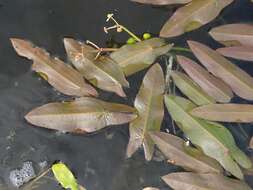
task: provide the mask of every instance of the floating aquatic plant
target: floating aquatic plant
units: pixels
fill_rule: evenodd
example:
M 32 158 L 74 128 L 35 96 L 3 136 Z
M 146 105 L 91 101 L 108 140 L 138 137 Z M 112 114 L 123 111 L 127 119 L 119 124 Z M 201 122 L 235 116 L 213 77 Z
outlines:
M 75 97 L 75 99 L 47 104 L 34 109 L 25 116 L 26 120 L 34 125 L 64 132 L 93 133 L 107 126 L 129 123 L 130 138 L 126 153 L 129 158 L 141 147 L 143 147 L 146 160 L 152 160 L 155 144 L 162 151 L 169 163 L 180 166 L 189 172 L 172 173 L 161 178 L 174 189 L 201 189 L 224 190 L 228 189 L 247 190 L 251 188 L 243 181 L 244 177 L 244 171 L 253 167 L 250 159 L 238 148 L 230 131 L 221 124 L 213 121 L 228 122 L 253 122 L 253 105 L 247 104 L 237 104 L 232 101 L 234 94 L 246 100 L 253 100 L 253 77 L 223 56 L 252 61 L 253 39 L 252 25 L 239 23 L 220 26 L 211 30 L 210 34 L 214 39 L 227 46 L 216 51 L 197 41 L 188 41 L 189 48 L 185 47 L 178 47 L 161 37 L 174 37 L 197 29 L 215 19 L 224 8 L 231 4 L 234 0 L 132 0 L 136 2 L 159 5 L 181 4 L 181 5 L 163 27 L 160 32 L 160 37 L 154 37 L 145 32 L 142 36 L 137 35 L 116 20 L 113 14 L 108 14 L 106 22 L 113 22 L 112 26 L 103 27 L 106 33 L 115 30 L 119 33 L 126 32 L 130 36 L 125 45 L 118 48 L 100 48 L 93 42 L 89 41 L 85 43 L 69 38 L 64 39 L 65 48 L 73 67 L 56 58 L 51 57 L 46 51 L 25 40 L 15 38 L 11 39 L 13 46 L 19 55 L 33 60 L 32 69 L 37 72 L 61 93 Z M 107 102 L 98 99 L 99 89 L 114 93 L 122 97 L 127 97 L 123 88 L 131 88 L 126 78 L 130 75 L 136 74 L 140 71 L 148 68 L 134 102 L 134 107 L 122 104 Z M 62 163 L 58 163 L 51 166 L 55 177 L 62 187 L 73 190 L 84 189 L 78 183 L 71 171 Z M 189 141 L 184 140 L 174 134 L 168 134 L 160 131 L 161 123 L 164 117 L 164 102 L 176 128 L 182 131 Z M 164 57 L 168 60 L 167 69 L 165 78 L 162 68 L 156 61 L 160 57 Z M 184 55 L 178 55 L 178 52 L 194 54 L 199 62 L 194 61 Z M 184 97 L 170 87 L 174 85 L 181 91 Z M 228 172 L 223 176 L 223 168 Z M 157 190 L 154 186 L 146 188 Z M 184 70 L 177 71 L 180 66 Z M 231 176 L 238 178 L 233 180 Z

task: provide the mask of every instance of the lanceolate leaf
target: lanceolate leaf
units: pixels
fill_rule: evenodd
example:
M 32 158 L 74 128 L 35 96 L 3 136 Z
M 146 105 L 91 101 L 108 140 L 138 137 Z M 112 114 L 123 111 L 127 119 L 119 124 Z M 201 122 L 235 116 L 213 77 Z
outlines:
M 209 71 L 216 76 L 220 78 L 229 85 L 236 94 L 241 97 L 249 100 L 253 100 L 253 78 L 248 74 L 225 58 L 216 51 L 213 50 L 205 45 L 198 42 L 193 41 L 189 41 L 188 43 L 191 49 L 195 55 L 199 60 L 207 69 Z
M 53 129 L 65 132 L 88 133 L 96 131 L 110 125 L 117 125 L 129 122 L 135 119 L 136 117 L 135 109 L 126 105 L 106 102 L 93 98 L 87 97 L 83 97 L 71 102 L 55 103 L 50 103 L 37 108 L 33 110 L 25 116 L 26 120 L 32 124 L 37 126 L 46 128 Z
M 179 4 L 185 4 L 190 2 L 193 0 L 130 0 L 132 1 L 140 3 L 148 4 L 159 5 L 164 5 Z
M 138 111 L 138 118 L 130 123 L 129 131 L 130 129 L 130 136 L 129 143 L 127 149 L 127 156 L 130 157 L 137 149 L 143 145 L 144 149 L 145 155 L 146 160 L 151 160 L 154 150 L 154 144 L 148 133 L 148 132 L 153 131 L 160 131 L 161 123 L 164 115 L 163 96 L 165 86 L 164 81 L 164 75 L 162 70 L 159 64 L 156 64 L 150 68 L 146 74 L 144 78 L 141 86 L 134 103 L 135 107 Z
M 180 72 L 174 71 L 171 74 L 172 77 L 174 82 L 176 85 L 182 92 L 184 94 L 196 104 L 199 105 L 203 105 L 213 103 L 215 102 L 215 100 L 201 89 L 199 86 L 186 75 Z
M 177 60 L 180 65 L 184 70 L 201 88 L 209 95 L 219 102 L 229 102 L 233 96 L 233 93 L 229 86 L 227 85 L 221 80 L 212 75 L 202 67 L 201 66 L 190 59 L 186 57 L 182 56 L 177 56 Z
M 65 164 L 61 163 L 57 163 L 52 166 L 52 170 L 56 179 L 61 185 L 63 188 L 73 190 L 79 190 L 79 186 L 74 176 L 67 166 Z
M 251 24 L 235 23 L 237 24 L 229 24 L 217 27 L 212 29 L 209 33 L 215 40 L 220 42 L 227 46 L 236 45 L 240 45 L 253 46 L 253 25 Z
M 105 56 L 101 56 L 95 60 L 94 52 L 96 52 L 96 50 L 82 43 L 75 40 L 69 38 L 65 38 L 64 41 L 65 48 L 67 52 L 69 58 L 73 64 L 86 79 L 99 88 L 117 93 L 119 95 L 124 97 L 126 96 L 121 86 L 130 87 L 125 77 L 123 72 L 117 63 L 110 58 Z
M 169 95 L 165 99 L 166 106 L 174 121 L 180 124 L 179 126 L 181 129 L 191 141 L 194 144 L 202 148 L 203 152 L 207 155 L 217 160 L 224 168 L 235 176 L 242 179 L 243 175 L 237 163 L 239 163 L 242 167 L 249 168 L 251 167 L 251 162 L 248 158 L 236 145 L 232 135 L 231 134 L 228 129 L 218 123 L 210 122 L 200 119 L 198 119 L 190 115 L 189 112 L 196 107 L 195 105 L 188 100 L 180 97 Z
M 221 173 L 222 169 L 218 163 L 214 160 L 209 157 L 205 156 L 202 152 L 197 149 L 191 147 L 186 145 L 184 141 L 178 137 L 162 132 L 151 132 L 150 135 L 155 144 L 156 144 L 163 154 L 176 165 L 180 166 L 186 169 L 187 170 L 202 173 Z
M 36 47 L 31 43 L 27 41 L 20 39 L 16 39 L 12 38 L 11 41 L 15 49 L 19 55 L 27 58 L 34 61 L 31 69 L 43 75 L 51 85 L 59 91 L 63 93 L 68 95 L 85 96 L 90 95 L 97 96 L 97 93 L 95 89 L 84 81 L 82 76 L 75 70 L 72 67 L 68 66 L 63 62 L 57 58 L 50 57 L 48 53 L 44 50 L 40 48 Z
M 188 32 L 196 29 L 208 23 L 218 16 L 222 9 L 234 1 L 232 0 L 195 0 L 183 7 L 179 8 L 165 24 L 161 30 L 160 32 L 160 36 L 163 37 L 172 37 L 180 35 L 186 32 Z
M 143 188 L 143 190 L 161 190 L 159 188 L 151 187 L 147 187 Z
M 230 47 L 220 48 L 215 51 L 217 51 L 223 55 L 227 57 L 229 57 L 241 60 L 248 61 L 253 61 L 253 43 L 252 46 L 236 46 Z
M 230 122 L 249 123 L 253 122 L 253 105 L 249 104 L 234 104 L 230 103 L 232 104 L 213 104 L 207 105 L 193 109 L 191 112 L 191 114 L 200 118 L 201 118 L 213 121 Z
M 190 172 L 180 172 L 176 173 L 172 173 L 164 176 L 161 178 L 171 187 L 175 190 L 233 190 L 231 189 L 238 190 L 251 190 L 251 189 L 245 182 L 238 180 L 229 178 L 222 175 L 216 174 L 198 174 Z
M 154 62 L 157 57 L 166 53 L 171 49 L 172 45 L 168 45 L 164 39 L 158 38 L 152 38 L 147 40 L 146 40 L 133 44 L 129 45 L 129 44 L 123 46 L 118 50 L 110 54 L 111 58 L 116 61 L 123 70 L 126 75 L 128 76 L 144 69 L 150 66 Z

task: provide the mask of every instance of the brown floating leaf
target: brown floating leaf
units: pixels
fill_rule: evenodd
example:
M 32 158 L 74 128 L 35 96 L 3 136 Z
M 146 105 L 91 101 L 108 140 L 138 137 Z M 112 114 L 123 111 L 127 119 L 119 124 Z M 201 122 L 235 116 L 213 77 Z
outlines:
M 33 110 L 25 116 L 26 120 L 32 124 L 41 127 L 67 132 L 88 133 L 96 131 L 110 125 L 117 125 L 129 122 L 135 119 L 136 117 L 135 109 L 126 105 L 107 102 L 93 98 L 87 97 L 83 97 L 71 102 L 55 103 L 50 103 L 37 108 Z
M 145 4 L 161 5 L 165 5 L 178 4 L 185 4 L 190 2 L 193 0 L 130 0 L 132 1 Z
M 73 64 L 79 71 L 84 77 L 97 87 L 107 91 L 115 92 L 120 96 L 124 97 L 126 96 L 121 86 L 129 87 L 129 84 L 125 78 L 124 74 L 118 64 L 109 57 L 104 56 L 100 56 L 98 59 L 94 60 L 95 56 L 96 49 L 93 48 L 73 39 L 65 38 L 64 41 L 65 48 L 69 58 Z
M 40 74 L 55 88 L 59 91 L 63 93 L 68 95 L 85 96 L 90 95 L 97 96 L 97 93 L 95 89 L 84 81 L 82 76 L 75 70 L 57 58 L 51 58 L 48 53 L 44 50 L 40 48 L 36 47 L 31 43 L 25 40 L 12 38 L 11 41 L 16 51 L 19 55 L 27 58 L 34 61 L 33 66 L 32 64 L 32 69 Z
M 247 24 L 240 23 L 236 24 L 229 24 L 220 26 L 212 29 L 209 33 L 215 40 L 227 46 L 236 45 L 236 46 L 240 45 L 253 46 L 253 25 L 251 24 Z
M 219 161 L 222 166 L 228 171 L 235 176 L 241 179 L 244 178 L 240 168 L 237 163 L 239 163 L 242 167 L 247 168 L 251 168 L 252 164 L 248 157 L 237 147 L 233 137 L 229 130 L 223 126 L 218 123 L 208 121 L 194 117 L 189 112 L 197 107 L 193 103 L 186 99 L 178 96 L 166 95 L 165 98 L 165 103 L 168 110 L 171 116 L 175 122 L 180 124 L 179 127 L 191 141 L 195 145 L 199 146 L 203 151 L 207 155 Z
M 161 30 L 160 32 L 160 36 L 163 37 L 174 37 L 182 34 L 196 29 L 208 23 L 218 16 L 222 9 L 234 1 L 232 0 L 195 0 L 183 7 L 179 8 L 165 24 Z
M 116 61 L 123 70 L 126 76 L 128 76 L 144 69 L 150 66 L 154 62 L 157 57 L 166 53 L 170 50 L 172 46 L 171 44 L 167 44 L 165 40 L 160 38 L 153 38 L 139 42 L 138 43 L 129 45 L 129 44 L 123 46 L 118 50 L 110 54 L 111 58 Z
M 172 71 L 171 74 L 173 80 L 176 85 L 181 91 L 184 94 L 197 105 L 203 105 L 208 104 L 215 103 L 215 100 L 201 89 L 199 86 L 186 75 L 183 73 L 176 71 Z
M 162 179 L 171 187 L 175 190 L 251 190 L 251 189 L 246 183 L 242 181 L 229 178 L 222 175 L 216 174 L 198 174 L 190 172 L 179 172 L 177 173 L 173 173 L 163 176 Z
M 223 55 L 227 57 L 229 57 L 241 60 L 248 61 L 253 61 L 253 46 L 232 46 L 234 47 L 230 47 L 220 48 L 215 51 L 217 51 Z
M 131 157 L 134 152 L 143 145 L 144 149 L 145 155 L 146 160 L 151 160 L 154 150 L 154 144 L 148 133 L 148 132 L 153 131 L 160 131 L 161 123 L 164 115 L 163 96 L 165 86 L 164 81 L 164 75 L 162 70 L 159 64 L 155 64 L 149 69 L 144 78 L 140 89 L 135 100 L 134 105 L 138 112 L 138 118 L 130 123 L 129 131 L 130 129 L 130 137 L 128 146 L 127 151 L 127 156 Z
M 249 100 L 253 100 L 253 78 L 248 74 L 225 58 L 216 51 L 213 50 L 205 45 L 198 42 L 192 41 L 188 41 L 188 43 L 190 47 L 194 54 L 199 60 L 207 69 L 209 71 L 216 76 L 220 78 L 229 85 L 236 94 L 241 97 Z
M 201 66 L 190 59 L 186 57 L 182 56 L 177 56 L 177 60 L 180 65 L 184 70 L 201 88 L 209 95 L 219 102 L 229 102 L 233 96 L 233 93 L 229 86 L 226 84 L 221 80 L 217 78 L 212 75 L 202 67 Z
M 154 142 L 166 157 L 168 159 L 173 160 L 173 163 L 186 169 L 186 170 L 193 171 L 201 173 L 220 173 L 223 171 L 220 165 L 213 159 L 204 155 L 202 152 L 197 149 L 191 147 L 186 145 L 184 141 L 178 137 L 167 133 L 161 132 L 153 132 L 149 134 Z
M 201 118 L 213 121 L 230 122 L 248 123 L 253 122 L 253 105 L 247 104 L 234 104 L 230 103 L 232 104 L 214 104 L 206 105 L 199 107 L 196 108 L 191 111 L 191 114 L 200 118 Z

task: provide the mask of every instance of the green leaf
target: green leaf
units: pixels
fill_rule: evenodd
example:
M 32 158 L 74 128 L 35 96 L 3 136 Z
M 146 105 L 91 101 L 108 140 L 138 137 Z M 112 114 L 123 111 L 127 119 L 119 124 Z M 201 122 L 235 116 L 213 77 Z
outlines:
M 128 76 L 144 69 L 150 66 L 154 62 L 157 57 L 166 53 L 171 49 L 172 45 L 168 45 L 164 39 L 158 38 L 152 38 L 147 40 L 146 40 L 129 45 L 129 44 L 123 46 L 116 51 L 110 54 L 110 57 L 119 64 L 119 65 L 123 70 L 126 76 Z
M 63 163 L 57 163 L 52 166 L 52 170 L 56 179 L 61 185 L 63 188 L 68 189 L 75 190 L 79 190 L 79 186 L 74 176 L 68 167 Z
M 165 99 L 166 106 L 174 121 L 180 124 L 179 126 L 181 129 L 191 141 L 194 144 L 202 148 L 203 152 L 207 155 L 219 161 L 222 166 L 228 171 L 235 176 L 241 179 L 244 177 L 237 163 L 246 168 L 250 168 L 252 165 L 249 159 L 236 145 L 232 135 L 225 127 L 219 124 L 214 122 L 210 122 L 200 119 L 193 117 L 188 113 L 192 110 L 197 107 L 193 103 L 186 99 L 177 96 L 167 95 Z
M 160 131 L 161 123 L 164 115 L 163 96 L 165 86 L 164 81 L 164 77 L 163 72 L 159 64 L 155 64 L 149 69 L 144 78 L 142 84 L 138 93 L 135 100 L 134 105 L 138 112 L 138 118 L 131 122 L 129 128 L 130 132 L 130 136 L 129 143 L 127 149 L 127 156 L 130 157 L 133 153 L 137 151 L 137 149 L 143 145 L 144 149 L 145 155 L 146 160 L 151 160 L 153 155 L 154 149 L 154 144 L 148 133 L 151 131 Z
M 173 173 L 163 176 L 162 178 L 165 182 L 166 183 L 175 190 L 251 190 L 251 189 L 245 182 L 238 180 L 229 178 L 219 174 L 198 174 L 190 172 L 179 172 L 177 173 Z
M 213 103 L 215 103 L 215 100 L 201 89 L 197 84 L 186 75 L 183 73 L 175 71 L 174 70 L 171 74 L 173 80 L 176 85 L 181 91 L 181 92 L 194 102 L 195 104 L 199 105 L 203 105 Z

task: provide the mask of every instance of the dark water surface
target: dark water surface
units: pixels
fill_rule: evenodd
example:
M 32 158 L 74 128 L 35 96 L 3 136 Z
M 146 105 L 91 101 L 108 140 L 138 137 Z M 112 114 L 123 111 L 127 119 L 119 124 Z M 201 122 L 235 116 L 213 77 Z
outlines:
M 28 111 L 37 106 L 54 101 L 67 99 L 55 91 L 45 81 L 40 80 L 38 76 L 30 71 L 31 62 L 17 56 L 10 44 L 9 38 L 14 37 L 30 39 L 34 43 L 47 49 L 53 54 L 65 60 L 66 56 L 63 47 L 62 38 L 67 36 L 83 40 L 88 39 L 103 46 L 110 36 L 106 35 L 102 29 L 105 24 L 106 14 L 113 11 L 122 23 L 138 33 L 146 31 L 157 34 L 162 25 L 172 12 L 168 9 L 135 4 L 125 0 L 0 0 L 0 21 L 1 25 L 0 34 L 0 136 L 0 189 L 13 189 L 9 180 L 9 175 L 11 170 L 21 167 L 24 161 L 32 161 L 37 173 L 39 169 L 39 163 L 46 161 L 49 165 L 56 160 L 61 160 L 70 166 L 81 184 L 85 184 L 88 190 L 138 190 L 146 186 L 156 186 L 165 189 L 170 189 L 160 180 L 160 176 L 175 171 L 179 171 L 178 167 L 155 161 L 145 162 L 142 150 L 137 153 L 130 159 L 125 159 L 125 152 L 128 141 L 128 130 L 127 125 L 108 128 L 96 134 L 85 136 L 66 134 L 61 134 L 45 129 L 31 127 L 23 118 Z M 224 11 L 222 15 L 209 25 L 174 40 L 178 45 L 185 45 L 185 39 L 191 39 L 201 41 L 215 48 L 219 45 L 209 37 L 207 32 L 211 27 L 225 23 L 240 22 L 251 22 L 253 18 L 253 5 L 247 0 L 236 0 L 234 4 Z M 101 93 L 101 97 L 106 100 L 126 103 L 132 105 L 145 70 L 129 78 L 131 89 L 127 90 L 128 99 L 122 99 L 110 93 Z M 248 141 L 252 134 L 251 125 L 243 126 L 246 131 L 245 135 L 235 126 L 229 126 L 240 148 L 250 153 L 247 148 Z M 62 189 L 54 182 L 43 180 L 41 186 L 37 189 Z M 253 63 L 237 62 L 242 68 L 253 74 Z M 167 114 L 163 124 L 163 129 L 170 128 L 170 121 Z M 115 34 L 118 41 L 126 40 L 127 35 Z M 242 101 L 236 97 L 234 101 Z

